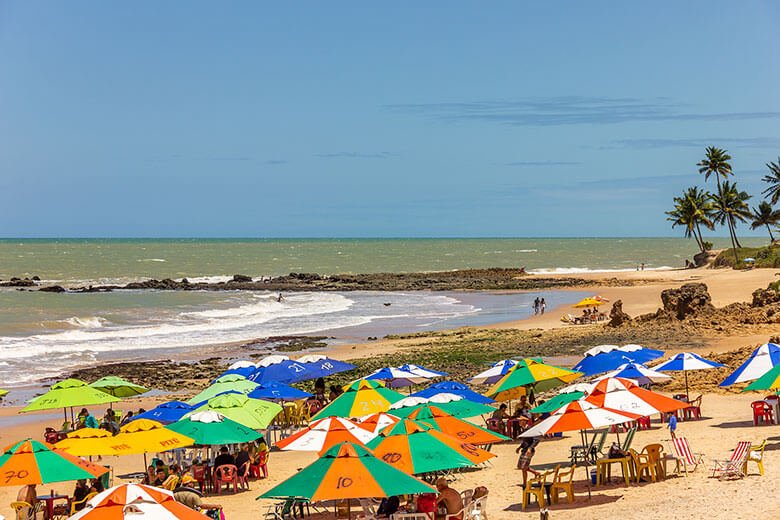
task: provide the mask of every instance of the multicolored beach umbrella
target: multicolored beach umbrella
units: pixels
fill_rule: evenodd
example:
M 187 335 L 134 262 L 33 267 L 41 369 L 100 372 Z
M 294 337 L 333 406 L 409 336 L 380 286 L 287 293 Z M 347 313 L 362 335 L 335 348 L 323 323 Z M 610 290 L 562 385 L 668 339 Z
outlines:
M 273 382 L 269 382 L 260 384 L 246 395 L 254 399 L 261 399 L 273 401 L 293 401 L 307 399 L 313 395 L 283 383 Z
M 44 444 L 33 440 L 27 439 L 8 446 L 0 456 L 0 486 L 20 486 L 36 484 L 36 485 L 93 478 L 95 475 L 69 457 L 64 457 Z M 109 470 L 105 469 L 101 474 Z
M 429 485 L 377 458 L 367 449 L 355 444 L 345 443 L 333 447 L 315 462 L 257 498 L 295 498 L 313 501 L 354 499 L 367 498 L 381 498 L 409 494 L 435 493 L 436 489 Z
M 426 382 L 428 378 L 397 367 L 384 367 L 376 370 L 364 378 L 367 380 L 376 380 L 383 381 L 388 388 L 397 388 L 409 386 Z
M 429 398 L 411 396 L 394 403 L 390 408 L 389 413 L 401 418 L 405 418 L 424 405 L 434 405 L 448 414 L 459 418 L 474 417 L 480 415 L 494 412 L 496 408 L 468 400 L 458 395 L 446 393 L 440 393 L 434 395 Z
M 289 357 L 281 355 L 270 355 L 260 360 L 254 373 L 247 378 L 257 383 L 278 382 L 289 384 L 318 377 L 313 375 L 310 369 L 300 362 L 291 360 Z
M 642 415 L 618 410 L 605 408 L 594 404 L 586 400 L 578 400 L 570 403 L 556 411 L 551 416 L 521 433 L 520 437 L 539 437 L 546 434 L 602 428 L 637 420 Z
M 65 409 L 70 407 L 85 406 L 113 403 L 121 400 L 99 389 L 90 387 L 86 382 L 76 379 L 66 379 L 53 385 L 48 392 L 33 399 L 21 412 L 28 412 L 62 408 Z
M 689 404 L 640 387 L 630 380 L 618 378 L 603 379 L 596 384 L 593 390 L 584 400 L 589 402 L 599 407 L 645 416 L 649 416 L 658 413 L 667 413 L 686 408 Z
M 400 369 L 412 373 L 430 380 L 442 377 L 446 377 L 449 373 L 434 370 L 414 364 L 405 364 L 398 367 Z
M 286 451 L 309 451 L 324 452 L 333 446 L 347 442 L 363 445 L 374 438 L 376 434 L 347 419 L 338 417 L 328 417 L 313 422 L 307 427 L 290 436 L 276 442 L 277 447 Z
M 364 417 L 359 421 L 358 426 L 376 435 L 387 427 L 398 423 L 401 419 L 394 415 L 389 414 L 387 413 L 379 412 Z
M 163 424 L 169 424 L 180 420 L 185 415 L 196 408 L 184 402 L 174 400 L 159 405 L 152 409 L 137 415 L 132 418 L 132 420 L 144 419 L 148 419 L 159 422 Z
M 213 445 L 247 443 L 263 436 L 254 430 L 227 418 L 215 411 L 196 412 L 188 417 L 165 427 L 170 430 L 192 438 L 195 444 L 203 446 Z
M 483 404 L 493 404 L 495 401 L 487 397 L 472 390 L 467 386 L 461 383 L 452 381 L 442 381 L 431 385 L 427 388 L 411 394 L 411 397 L 418 397 L 429 398 L 441 393 L 445 393 L 458 395 L 472 402 Z
M 773 343 L 768 343 L 756 348 L 748 359 L 722 382 L 719 386 L 724 387 L 739 383 L 751 381 L 759 378 L 765 374 L 771 369 L 780 363 L 780 346 Z
M 282 407 L 275 402 L 249 398 L 245 395 L 234 393 L 225 393 L 211 399 L 183 417 L 187 417 L 195 413 L 211 410 L 215 411 L 232 420 L 254 430 L 266 429 L 276 416 L 283 411 Z
M 476 375 L 468 380 L 471 384 L 494 384 L 502 378 L 518 361 L 510 359 L 504 359 L 506 360 L 501 360 L 492 364 L 490 368 Z
M 743 392 L 748 391 L 759 391 L 780 390 L 780 364 L 776 365 L 765 374 L 753 382 L 744 389 Z
M 688 388 L 688 380 L 687 371 L 693 371 L 704 370 L 724 367 L 725 365 L 712 361 L 706 359 L 696 354 L 688 352 L 684 352 L 676 355 L 669 360 L 652 368 L 657 371 L 681 371 L 684 373 L 686 392 L 687 397 L 689 393 Z
M 307 379 L 323 377 L 327 377 L 334 374 L 355 369 L 355 365 L 343 361 L 337 360 L 318 354 L 309 354 L 300 357 L 296 361 L 304 367 L 307 373 Z
M 486 461 L 495 456 L 487 451 L 434 429 L 426 425 L 408 420 L 403 420 L 397 424 L 386 428 L 379 436 L 368 443 L 367 447 L 373 451 L 376 457 L 409 474 L 421 474 L 457 468 L 471 467 Z
M 663 382 L 668 380 L 672 377 L 653 369 L 651 369 L 640 363 L 633 363 L 626 363 L 620 366 L 615 370 L 597 378 L 596 381 L 600 381 L 604 379 L 613 378 L 618 378 L 629 379 L 640 385 Z
M 416 421 L 452 436 L 463 442 L 467 442 L 476 445 L 480 445 L 491 444 L 507 440 L 510 438 L 497 433 L 452 416 L 435 406 L 429 404 L 425 404 L 408 416 L 408 419 Z
M 208 387 L 187 401 L 188 404 L 193 405 L 199 404 L 226 392 L 234 392 L 246 394 L 257 388 L 258 384 L 249 380 L 242 376 L 237 374 L 229 374 L 220 377 L 216 380 Z
M 148 392 L 149 389 L 131 382 L 123 379 L 117 376 L 107 376 L 97 380 L 88 386 L 95 388 L 115 397 L 123 398 L 136 396 Z
M 573 392 L 561 393 L 547 400 L 543 403 L 530 410 L 531 413 L 541 414 L 546 413 L 552 413 L 564 406 L 572 402 L 580 399 L 586 395 L 583 391 L 575 391 Z
M 321 410 L 312 418 L 314 420 L 331 416 L 340 417 L 360 417 L 379 412 L 387 412 L 392 404 L 404 398 L 406 396 L 387 388 L 379 381 L 359 380 L 344 387 L 344 393 L 338 397 Z
M 527 358 L 520 361 L 515 365 L 485 394 L 498 401 L 510 400 L 527 394 L 528 389 L 532 389 L 537 392 L 545 391 L 560 385 L 568 383 L 581 376 L 582 373 L 536 361 Z
M 122 484 L 101 492 L 88 501 L 82 510 L 71 516 L 68 520 L 120 520 L 141 518 L 159 520 L 206 520 L 204 515 L 175 500 L 172 492 L 160 488 L 139 484 Z

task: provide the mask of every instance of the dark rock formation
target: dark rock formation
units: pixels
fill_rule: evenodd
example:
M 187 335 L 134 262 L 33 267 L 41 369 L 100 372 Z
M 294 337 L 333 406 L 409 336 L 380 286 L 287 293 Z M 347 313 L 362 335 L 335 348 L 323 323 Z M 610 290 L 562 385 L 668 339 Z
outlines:
M 57 285 L 52 285 L 54 286 L 49 286 L 43 287 L 39 289 L 40 292 L 44 292 L 61 293 L 66 292 L 66 289 L 61 286 Z
M 242 283 L 250 283 L 253 281 L 251 277 L 244 275 L 239 274 L 235 274 L 232 279 L 231 281 L 233 282 Z
M 32 287 L 37 285 L 32 279 L 27 278 L 21 279 L 16 277 L 12 277 L 9 282 L 4 282 L 0 283 L 0 287 Z
M 751 305 L 754 307 L 762 307 L 771 304 L 775 303 L 780 302 L 780 292 L 774 289 L 769 288 L 767 289 L 758 289 L 752 293 L 752 297 L 753 297 Z
M 712 263 L 718 255 L 720 253 L 716 251 L 706 251 L 697 253 L 693 258 L 696 267 L 700 267 L 708 265 Z
M 608 322 L 608 326 L 613 327 L 618 327 L 622 325 L 631 321 L 631 317 L 623 311 L 622 306 L 622 300 L 616 300 L 613 304 L 609 314 L 611 320 Z
M 715 309 L 711 302 L 711 298 L 709 294 L 706 284 L 700 283 L 690 283 L 682 286 L 678 289 L 670 289 L 664 290 L 661 294 L 661 298 L 663 305 L 663 313 L 673 316 L 679 320 L 683 320 L 690 316 L 706 311 L 712 311 Z

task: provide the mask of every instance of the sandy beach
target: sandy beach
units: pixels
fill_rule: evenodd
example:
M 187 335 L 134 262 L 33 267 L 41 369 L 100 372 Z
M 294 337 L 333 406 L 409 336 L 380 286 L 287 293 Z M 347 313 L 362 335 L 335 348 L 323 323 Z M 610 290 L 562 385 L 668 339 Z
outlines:
M 627 518 L 664 517 L 670 514 L 718 519 L 780 517 L 780 504 L 774 497 L 776 479 L 780 476 L 780 457 L 778 453 L 780 426 L 752 427 L 750 403 L 757 395 L 716 393 L 714 389 L 704 391 L 702 420 L 681 422 L 678 433 L 688 438 L 694 451 L 705 453 L 705 464 L 689 477 L 671 477 L 659 482 L 625 485 L 613 484 L 593 489 L 591 500 L 587 498 L 584 469 L 577 469 L 575 490 L 578 499 L 573 503 L 551 506 L 550 518 Z M 608 286 L 594 283 L 604 278 L 603 274 L 593 273 L 594 292 L 612 301 L 622 300 L 624 310 L 631 316 L 654 312 L 660 305 L 660 291 L 692 282 L 706 283 L 716 307 L 750 300 L 753 291 L 775 280 L 778 270 L 759 269 L 748 271 L 699 269 L 695 270 L 650 271 L 609 274 L 630 285 Z M 489 490 L 488 517 L 496 520 L 525 516 L 532 518 L 539 514 L 535 505 L 521 514 L 520 474 L 516 469 L 515 442 L 496 445 L 493 451 L 498 455 L 485 469 L 461 474 L 452 486 L 459 490 L 485 484 Z M 314 460 L 314 454 L 274 451 L 269 461 L 269 480 L 251 482 L 251 491 L 209 498 L 209 502 L 218 502 L 224 506 L 226 518 L 240 520 L 256 518 L 267 508 L 268 501 L 255 501 L 255 497 Z M 708 477 L 712 459 L 725 459 L 739 440 L 748 440 L 756 444 L 768 439 L 764 462 L 766 475 L 758 476 L 754 465 L 748 477 L 741 481 L 723 482 Z M 38 417 L 24 415 L 15 423 L 17 408 L 5 406 L 0 409 L 0 419 L 4 425 L 0 432 L 0 439 L 5 445 L 26 437 L 41 439 L 45 426 L 59 427 L 61 414 L 52 412 Z M 745 333 L 742 329 L 736 333 L 726 330 L 706 339 L 698 349 L 702 353 L 727 351 L 765 342 L 778 329 L 770 324 L 758 324 Z M 333 357 L 351 359 L 391 354 L 422 343 L 420 338 L 380 340 L 363 344 L 336 346 L 326 352 Z M 565 330 L 575 327 L 561 323 L 559 317 L 573 309 L 551 308 L 543 315 L 515 322 L 494 324 L 489 328 L 550 331 Z M 533 465 L 567 463 L 570 445 L 576 443 L 578 437 L 569 435 L 561 439 L 544 440 L 538 449 Z M 669 440 L 669 433 L 655 416 L 651 430 L 637 432 L 633 445 L 638 450 L 647 444 Z M 105 457 L 103 463 L 111 466 L 115 476 L 142 470 L 141 456 Z M 0 488 L 0 513 L 12 518 L 8 504 L 15 499 L 17 489 Z M 120 407 L 127 409 L 152 406 L 172 396 L 128 400 Z M 73 483 L 46 485 L 41 491 L 71 492 Z M 643 337 L 636 337 L 633 342 L 643 344 Z M 579 327 L 603 327 L 599 324 Z

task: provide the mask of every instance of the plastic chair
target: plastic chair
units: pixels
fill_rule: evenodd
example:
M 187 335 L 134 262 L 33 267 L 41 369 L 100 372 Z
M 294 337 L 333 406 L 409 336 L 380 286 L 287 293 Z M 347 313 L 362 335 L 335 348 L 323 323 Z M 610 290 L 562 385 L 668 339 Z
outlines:
M 655 461 L 651 460 L 648 454 L 644 453 L 641 454 L 630 448 L 629 452 L 634 463 L 636 470 L 635 478 L 637 483 L 640 481 L 644 474 L 655 483 L 657 479 Z
M 712 477 L 716 476 L 721 480 L 725 478 L 744 478 L 745 474 L 744 470 L 750 450 L 751 441 L 740 441 L 732 453 L 731 458 L 727 461 L 721 461 L 715 460 L 712 472 Z
M 746 476 L 748 472 L 748 463 L 753 461 L 757 465 L 760 475 L 763 476 L 764 474 L 763 459 L 764 452 L 766 445 L 766 439 L 759 445 L 752 445 L 749 449 L 748 455 L 743 467 L 743 472 Z
M 37 513 L 41 511 L 43 506 L 40 501 L 33 506 L 27 502 L 21 501 L 15 501 L 10 504 L 10 507 L 16 512 L 16 520 L 35 520 Z
M 572 503 L 574 501 L 573 480 L 574 472 L 577 466 L 574 464 L 567 469 L 562 471 L 558 471 L 554 478 L 550 488 L 552 503 L 558 503 L 560 494 L 562 491 L 566 494 L 568 503 Z
M 672 439 L 676 463 L 676 472 L 680 474 L 680 466 L 682 468 L 686 476 L 687 476 L 689 472 L 694 472 L 698 466 L 703 463 L 703 454 L 694 454 L 691 450 L 687 440 L 685 437 L 679 437 Z M 692 469 L 688 470 L 690 466 Z
M 547 471 L 532 479 L 528 479 L 523 489 L 522 501 L 522 505 L 521 507 L 523 511 L 527 508 L 531 497 L 536 497 L 536 499 L 540 509 L 545 506 L 546 480 L 549 474 L 553 473 L 553 471 Z
M 238 472 L 235 465 L 221 465 L 215 469 L 214 476 L 214 485 L 216 494 L 220 494 L 222 490 L 222 485 L 227 483 L 229 489 L 231 482 L 233 486 L 233 492 L 237 494 L 238 488 Z
M 86 495 L 82 500 L 76 501 L 71 502 L 70 507 L 70 515 L 72 516 L 82 508 L 78 508 L 79 505 L 83 506 L 84 505 L 95 496 L 99 493 L 96 492 L 91 492 Z
M 191 469 L 192 475 L 198 484 L 200 489 L 201 493 L 205 492 L 209 478 L 208 480 L 207 467 L 204 465 L 193 465 Z
M 762 420 L 765 425 L 774 423 L 772 408 L 764 401 L 755 401 L 750 404 L 753 410 L 753 420 L 754 426 L 758 425 Z
M 250 465 L 249 468 L 250 475 L 255 478 L 267 478 L 268 476 L 267 464 L 269 455 L 268 451 L 258 452 L 257 459 L 255 463 Z M 259 475 L 262 469 L 262 477 Z
M 464 507 L 469 505 L 472 501 L 473 495 L 473 489 L 465 489 L 460 493 Z
M 701 409 L 702 397 L 701 393 L 700 395 L 690 401 L 689 407 L 682 410 L 685 416 L 686 420 L 695 419 L 701 419 Z
M 641 453 L 643 454 L 647 454 L 649 459 L 655 466 L 656 479 L 661 479 L 665 478 L 665 472 L 663 464 L 664 460 L 669 460 L 663 453 L 663 445 L 658 443 L 652 443 L 654 444 L 649 444 L 644 447 Z
M 237 483 L 241 488 L 243 490 L 249 490 L 249 481 L 250 469 L 249 464 L 243 465 L 243 469 L 237 469 L 236 476 Z
M 471 509 L 471 516 L 473 520 L 487 520 L 487 503 L 488 495 L 486 494 L 473 500 L 470 505 Z

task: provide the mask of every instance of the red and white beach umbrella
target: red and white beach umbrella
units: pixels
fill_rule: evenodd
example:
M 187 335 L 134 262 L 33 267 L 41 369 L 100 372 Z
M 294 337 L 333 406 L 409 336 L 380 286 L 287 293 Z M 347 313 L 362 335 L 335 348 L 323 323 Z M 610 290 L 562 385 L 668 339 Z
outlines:
M 173 494 L 169 491 L 154 487 L 137 484 L 123 484 L 106 490 L 89 500 L 82 510 L 69 518 L 69 520 L 121 520 L 125 519 L 182 520 L 205 520 L 206 516 L 174 500 Z
M 602 428 L 633 421 L 642 416 L 627 412 L 600 407 L 583 399 L 566 404 L 556 411 L 549 417 L 522 433 L 521 437 L 536 437 L 551 433 L 555 433 Z
M 658 413 L 667 413 L 686 408 L 689 404 L 642 388 L 627 379 L 619 378 L 610 378 L 599 381 L 585 400 L 597 406 L 645 416 L 649 416 Z
M 376 437 L 376 434 L 344 418 L 334 417 L 329 417 L 312 422 L 309 426 L 290 436 L 277 442 L 276 446 L 283 450 L 294 451 L 310 451 L 323 452 L 337 444 L 348 442 L 362 445 Z
M 371 432 L 376 436 L 385 428 L 400 422 L 401 419 L 393 415 L 387 413 L 379 412 L 364 417 L 359 421 L 358 426 Z

